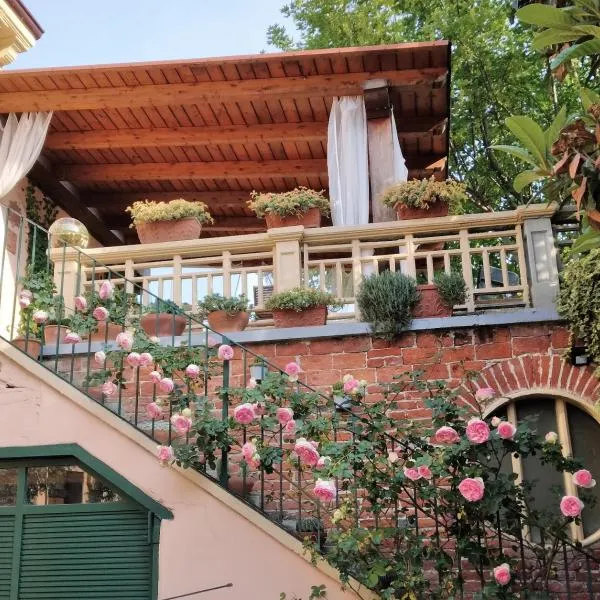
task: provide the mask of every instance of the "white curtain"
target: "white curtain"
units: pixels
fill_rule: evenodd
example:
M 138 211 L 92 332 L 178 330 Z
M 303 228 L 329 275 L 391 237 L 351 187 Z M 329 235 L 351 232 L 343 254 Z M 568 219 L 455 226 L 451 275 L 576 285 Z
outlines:
M 327 153 L 330 201 L 333 225 L 343 226 L 367 224 L 369 220 L 369 181 L 366 113 L 363 96 L 334 98 L 328 126 L 328 140 Z
M 30 170 L 34 165 L 41 152 L 52 116 L 52 112 L 47 113 L 23 113 L 19 120 L 14 113 L 9 114 L 5 124 L 0 124 L 0 198 L 4 197 Z
M 394 178 L 393 183 L 399 183 L 397 182 L 407 181 L 408 177 L 408 170 L 401 150 L 395 119 L 392 110 L 391 117 L 393 150 L 393 160 Z

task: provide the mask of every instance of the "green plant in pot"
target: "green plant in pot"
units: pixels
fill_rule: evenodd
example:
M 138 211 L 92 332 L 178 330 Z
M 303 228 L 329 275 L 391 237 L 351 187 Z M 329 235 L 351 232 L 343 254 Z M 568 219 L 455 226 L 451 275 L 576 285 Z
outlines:
M 328 308 L 341 308 L 341 303 L 333 294 L 310 288 L 301 288 L 297 287 L 275 294 L 269 298 L 265 306 L 267 310 L 272 311 L 275 327 L 297 327 L 326 325 Z
M 160 337 L 169 337 L 182 335 L 188 323 L 188 318 L 185 314 L 184 310 L 170 300 L 166 300 L 157 299 L 143 309 L 143 314 L 140 319 L 140 325 L 146 334 L 151 337 L 155 336 Z
M 258 217 L 265 218 L 268 229 L 273 228 L 298 225 L 302 225 L 307 228 L 320 227 L 321 215 L 328 216 L 330 212 L 329 201 L 325 196 L 323 191 L 317 191 L 304 187 L 298 187 L 290 191 L 281 193 L 269 192 L 251 192 L 251 198 L 248 202 L 248 206 Z
M 85 331 L 89 332 L 92 341 L 108 342 L 115 339 L 117 335 L 127 327 L 139 312 L 139 307 L 134 294 L 128 293 L 121 287 L 115 289 L 110 283 L 103 294 L 98 291 L 89 292 L 86 296 L 88 310 L 76 314 L 88 315 L 90 320 L 85 323 L 86 327 Z M 101 285 L 107 286 L 107 282 L 103 281 Z
M 455 212 L 469 200 L 464 184 L 451 180 L 437 181 L 432 177 L 431 179 L 413 180 L 397 183 L 387 188 L 380 196 L 380 201 L 387 206 L 395 209 L 400 220 L 405 220 L 432 217 L 439 217 L 448 215 L 449 211 Z
M 175 199 L 169 202 L 152 202 L 147 200 L 135 202 L 125 209 L 131 214 L 132 220 L 131 227 L 136 229 L 141 243 L 149 243 L 175 241 L 193 239 L 199 239 L 203 223 L 212 223 L 213 221 L 206 205 L 201 202 L 190 202 L 183 199 Z
M 417 289 L 420 295 L 420 299 L 413 313 L 413 317 L 417 318 L 444 317 L 452 316 L 454 306 L 465 304 L 468 294 L 466 283 L 461 273 L 455 272 L 448 273 L 442 272 L 436 274 L 434 279 L 435 283 L 418 285 Z
M 198 305 L 198 311 L 201 316 L 207 319 L 209 327 L 217 332 L 238 331 L 244 330 L 248 324 L 250 315 L 248 311 L 248 299 L 243 295 L 236 298 L 227 298 L 219 294 L 209 294 Z

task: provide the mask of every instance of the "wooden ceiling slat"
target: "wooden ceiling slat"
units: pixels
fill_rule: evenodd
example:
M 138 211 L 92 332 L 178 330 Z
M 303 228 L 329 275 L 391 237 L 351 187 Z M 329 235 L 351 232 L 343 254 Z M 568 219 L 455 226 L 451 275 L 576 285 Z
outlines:
M 196 81 L 196 79 L 190 68 L 187 66 L 177 67 L 177 72 L 182 81 L 191 83 Z
M 183 104 L 182 107 L 194 127 L 202 127 L 206 125 L 206 124 L 198 108 L 195 104 Z
M 282 143 L 286 156 L 288 160 L 296 160 L 300 158 L 300 153 L 299 155 L 298 149 L 295 143 L 291 142 L 283 141 Z
M 233 81 L 242 79 L 245 77 L 241 77 L 237 65 L 231 64 L 225 64 L 222 68 L 225 80 L 231 80 Z
M 336 57 L 331 59 L 331 64 L 333 73 L 339 74 L 348 73 L 349 71 L 347 63 L 345 57 Z
M 254 73 L 255 78 L 262 79 L 271 77 L 269 66 L 264 62 L 257 62 L 251 65 Z
M 179 124 L 172 111 L 170 106 L 162 106 L 156 108 L 166 126 L 175 128 L 179 126 Z
M 206 69 L 208 75 L 211 81 L 218 82 L 226 81 L 225 75 L 220 65 L 209 65 Z

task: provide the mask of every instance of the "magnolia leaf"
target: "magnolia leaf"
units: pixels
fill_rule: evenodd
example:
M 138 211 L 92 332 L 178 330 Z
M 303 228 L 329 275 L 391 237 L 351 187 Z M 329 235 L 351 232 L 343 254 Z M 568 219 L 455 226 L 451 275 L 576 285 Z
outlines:
M 520 173 L 515 177 L 513 184 L 515 191 L 520 192 L 527 186 L 536 181 L 543 179 L 547 177 L 547 175 L 536 170 L 528 170 Z
M 536 167 L 539 166 L 538 165 L 535 159 L 528 151 L 523 148 L 519 146 L 498 145 L 494 145 L 489 148 L 496 150 L 499 150 L 506 153 L 510 154 Z
M 550 67 L 553 71 L 564 62 L 578 58 L 594 54 L 600 54 L 600 39 L 592 39 L 569 47 L 563 50 L 552 59 L 550 63 Z
M 547 29 L 535 35 L 533 40 L 532 47 L 536 50 L 541 50 L 548 46 L 573 41 L 581 37 L 581 33 L 573 29 L 557 30 L 559 29 Z
M 577 209 L 577 213 L 579 213 L 582 200 L 586 190 L 587 184 L 587 179 L 585 176 L 582 180 L 580 185 L 574 190 L 570 193 L 575 201 Z
M 565 11 L 551 6 L 540 4 L 530 4 L 518 10 L 515 14 L 521 22 L 544 27 L 555 27 L 562 28 L 572 26 L 576 23 L 571 14 Z
M 554 142 L 558 139 L 560 132 L 566 124 L 567 118 L 567 111 L 564 105 L 560 110 L 551 124 L 545 132 L 546 144 L 549 149 Z
M 553 174 L 558 174 L 563 168 L 567 162 L 570 156 L 570 155 L 569 151 L 565 152 L 562 158 L 554 165 L 553 170 Z
M 587 112 L 590 106 L 594 104 L 600 104 L 600 94 L 588 88 L 582 87 L 580 90 L 580 96 L 582 103 L 584 111 Z
M 571 249 L 571 253 L 584 253 L 597 248 L 600 248 L 600 232 L 589 228 L 586 232 L 577 238 L 574 242 Z
M 581 160 L 582 156 L 580 153 L 576 153 L 569 165 L 569 175 L 571 179 L 575 179 Z
M 546 160 L 547 146 L 544 133 L 540 126 L 532 119 L 526 116 L 511 116 L 505 119 L 506 125 L 522 144 L 534 157 L 537 162 L 537 166 L 546 168 L 547 164 Z

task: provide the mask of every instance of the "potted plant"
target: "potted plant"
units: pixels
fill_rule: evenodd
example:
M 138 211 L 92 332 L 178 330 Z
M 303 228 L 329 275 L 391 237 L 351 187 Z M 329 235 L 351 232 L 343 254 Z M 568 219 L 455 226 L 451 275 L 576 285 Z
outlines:
M 328 306 L 335 307 L 341 307 L 340 303 L 334 295 L 311 288 L 295 288 L 272 295 L 266 303 L 266 309 L 272 311 L 275 327 L 290 327 L 317 326 L 326 324 Z
M 103 342 L 114 340 L 119 333 L 124 329 L 136 304 L 135 294 L 127 294 L 124 288 L 114 288 L 110 285 L 104 294 L 95 291 L 88 295 L 88 304 L 91 308 L 89 314 L 88 330 L 90 334 L 91 341 L 96 342 L 98 341 Z M 98 319 L 94 318 L 94 314 L 98 315 L 98 308 L 105 308 L 105 319 Z
M 250 315 L 248 311 L 248 299 L 243 295 L 237 298 L 226 298 L 218 294 L 212 294 L 207 296 L 198 305 L 198 311 L 204 317 L 206 317 L 210 328 L 217 332 L 236 331 L 241 331 L 245 329 L 248 324 Z
M 454 209 L 466 202 L 468 198 L 464 184 L 452 180 L 442 181 L 437 181 L 432 177 L 431 179 L 413 180 L 397 183 L 389 187 L 382 193 L 380 199 L 385 205 L 395 209 L 400 220 L 417 219 L 431 217 L 439 217 L 448 215 L 450 207 Z
M 268 365 L 265 360 L 261 357 L 257 356 L 254 362 L 250 367 L 250 377 L 254 379 L 258 383 L 264 380 L 269 370 Z
M 443 272 L 435 275 L 435 283 L 431 284 L 423 284 L 416 286 L 420 295 L 420 299 L 413 313 L 413 317 L 417 318 L 434 317 L 447 317 L 452 316 L 454 306 L 464 304 L 466 300 L 468 293 L 465 280 L 460 273 L 456 272 L 447 273 Z
M 296 531 L 301 539 L 310 539 L 313 543 L 318 544 L 321 549 L 323 549 L 327 539 L 327 535 L 325 529 L 321 520 L 313 517 L 314 518 L 307 518 L 296 520 Z
M 212 223 L 213 221 L 206 205 L 201 202 L 190 202 L 183 199 L 176 199 L 169 202 L 151 202 L 147 200 L 134 202 L 132 206 L 125 208 L 131 215 L 133 223 L 129 226 L 136 229 L 141 243 L 149 243 L 175 241 L 200 238 L 202 223 Z
M 254 478 L 248 475 L 248 466 L 242 461 L 239 465 L 239 473 L 235 474 L 228 473 L 227 489 L 237 495 L 245 499 L 252 491 L 256 482 Z M 217 474 L 221 473 L 221 468 L 222 462 L 219 457 L 216 461 L 216 472 Z
M 272 228 L 301 225 L 307 228 L 320 227 L 321 215 L 329 216 L 329 200 L 324 195 L 324 191 L 317 191 L 304 187 L 298 187 L 291 191 L 279 193 L 259 193 L 254 190 L 251 194 L 251 198 L 248 202 L 249 208 L 259 217 L 264 217 L 268 228 Z
M 144 314 L 140 317 L 140 325 L 144 331 L 148 336 L 169 337 L 182 335 L 188 322 L 188 318 L 180 307 L 172 301 L 158 299 L 143 309 Z

